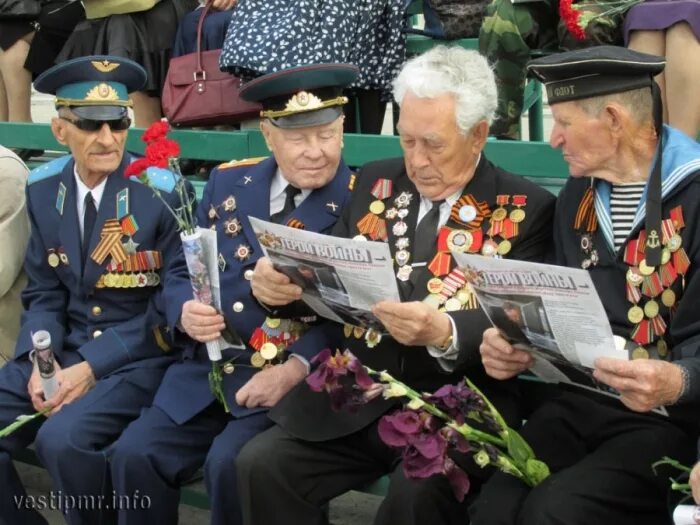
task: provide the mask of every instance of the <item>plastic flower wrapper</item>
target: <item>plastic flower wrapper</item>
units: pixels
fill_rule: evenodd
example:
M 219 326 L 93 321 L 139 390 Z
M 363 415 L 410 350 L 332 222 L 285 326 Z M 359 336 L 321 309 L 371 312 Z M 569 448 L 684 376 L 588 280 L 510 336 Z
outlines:
M 470 487 L 468 476 L 447 453 L 453 450 L 460 453 L 471 453 L 479 466 L 484 467 L 490 465 L 517 477 L 530 486 L 536 486 L 550 474 L 547 465 L 536 458 L 532 449 L 516 431 L 508 427 L 502 416 L 478 388 L 467 379 L 456 385 L 445 385 L 432 394 L 419 393 L 385 372 L 375 371 L 365 366 L 348 350 L 332 354 L 331 350 L 325 349 L 312 360 L 312 364 L 318 363 L 318 367 L 307 377 L 306 382 L 313 391 L 328 393 L 334 410 L 345 408 L 352 410 L 381 394 L 386 398 L 405 397 L 408 401 L 404 408 L 383 416 L 378 425 L 379 435 L 383 442 L 402 451 L 402 467 L 407 478 L 419 479 L 438 474 L 446 476 L 457 499 L 462 502 Z M 482 429 L 477 429 L 471 422 L 477 422 Z
M 589 37 L 590 28 L 595 24 L 612 28 L 619 26 L 622 22 L 623 16 L 629 9 L 644 0 L 623 0 L 584 2 L 574 4 L 572 0 L 560 0 L 559 7 L 559 14 L 567 29 L 577 40 L 583 41 Z
M 195 300 L 217 308 L 211 285 L 211 273 L 219 270 L 207 265 L 207 247 L 203 235 L 208 234 L 197 227 L 194 211 L 195 205 L 195 196 L 189 189 L 179 167 L 180 146 L 176 141 L 166 138 L 171 128 L 165 119 L 151 125 L 142 135 L 142 139 L 146 144 L 144 157 L 133 161 L 125 170 L 125 177 L 137 180 L 151 189 L 156 197 L 160 199 L 177 222 Z M 218 340 L 206 343 L 207 350 L 212 366 L 209 376 L 210 389 L 228 412 L 228 407 L 223 392 L 223 367 L 221 349 L 223 344 Z M 175 192 L 178 198 L 178 206 L 172 207 L 164 197 L 162 192 L 169 193 Z

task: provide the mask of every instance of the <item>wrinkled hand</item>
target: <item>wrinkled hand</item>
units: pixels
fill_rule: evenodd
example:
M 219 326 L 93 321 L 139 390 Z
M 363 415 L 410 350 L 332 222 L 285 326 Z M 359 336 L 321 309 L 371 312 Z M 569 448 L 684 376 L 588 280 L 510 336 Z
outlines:
M 612 358 L 598 358 L 595 362 L 594 378 L 621 392 L 621 401 L 630 409 L 639 412 L 647 412 L 658 407 L 675 403 L 681 394 L 683 383 L 682 373 L 679 366 L 666 361 L 643 359 L 628 361 Z
M 216 340 L 221 336 L 221 332 L 225 327 L 225 322 L 223 317 L 214 307 L 192 300 L 190 300 L 183 304 L 182 312 L 180 321 L 185 332 L 194 340 L 204 343 Z
M 300 299 L 302 295 L 302 288 L 294 283 L 284 274 L 275 270 L 269 258 L 263 257 L 257 261 L 251 281 L 251 287 L 253 295 L 261 302 L 267 305 L 274 306 L 284 306 Z
M 482 363 L 488 375 L 496 379 L 503 380 L 509 379 L 516 376 L 531 367 L 534 363 L 532 356 L 526 351 L 514 348 L 503 336 L 499 330 L 495 328 L 488 328 L 483 335 L 482 342 L 479 348 L 481 353 Z
M 447 314 L 439 312 L 425 303 L 416 301 L 404 303 L 392 301 L 381 301 L 373 306 L 372 311 L 377 317 L 395 340 L 402 344 L 412 346 L 441 346 L 452 333 L 452 327 Z
M 248 408 L 265 407 L 272 407 L 295 386 L 305 378 L 307 374 L 306 365 L 297 358 L 290 357 L 286 362 L 263 370 L 255 374 L 236 394 L 236 402 L 240 405 Z
M 697 462 L 690 473 L 689 482 L 692 492 L 693 497 L 696 504 L 700 504 L 700 462 Z
M 59 385 L 59 389 L 55 396 L 45 403 L 49 406 L 55 407 L 46 415 L 50 416 L 54 415 L 67 405 L 83 396 L 95 386 L 95 378 L 91 366 L 86 362 L 82 362 L 61 370 L 57 372 L 57 376 Z
M 232 9 L 236 4 L 238 0 L 212 0 L 211 4 L 211 8 L 222 11 Z
M 41 378 L 37 365 L 34 364 L 33 369 L 27 388 L 33 407 L 38 412 L 50 407 L 54 407 L 54 402 L 52 401 L 45 400 Z M 59 362 L 54 361 L 55 370 L 57 374 L 62 369 L 58 363 Z

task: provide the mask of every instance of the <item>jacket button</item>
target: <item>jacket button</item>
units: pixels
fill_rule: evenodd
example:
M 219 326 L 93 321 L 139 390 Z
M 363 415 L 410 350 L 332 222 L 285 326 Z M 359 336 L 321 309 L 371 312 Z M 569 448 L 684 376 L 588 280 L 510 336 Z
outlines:
M 233 304 L 232 308 L 234 312 L 239 313 L 243 311 L 244 307 L 243 303 L 239 301 L 238 301 L 234 303 Z
M 98 338 L 101 334 L 102 336 L 102 331 L 100 330 L 95 330 L 93 333 L 93 338 Z
M 101 307 L 97 306 L 93 306 L 92 308 L 92 312 L 93 316 L 97 316 L 101 315 L 102 311 Z
M 253 275 L 253 270 L 251 269 L 249 269 L 244 272 L 244 278 L 249 281 L 251 280 Z

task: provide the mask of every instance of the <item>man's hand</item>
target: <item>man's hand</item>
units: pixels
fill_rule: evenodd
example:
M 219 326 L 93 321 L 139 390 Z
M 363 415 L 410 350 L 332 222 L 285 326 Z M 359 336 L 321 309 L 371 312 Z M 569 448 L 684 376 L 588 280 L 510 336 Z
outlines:
M 37 366 L 35 362 L 27 387 L 34 409 L 38 412 L 54 406 L 54 402 L 46 400 L 45 401 L 41 377 Z M 58 362 L 54 361 L 56 373 L 60 372 L 61 368 Z
M 452 326 L 447 314 L 439 312 L 430 306 L 422 302 L 411 302 L 403 303 L 392 301 L 381 301 L 373 306 L 372 311 L 382 323 L 394 339 L 402 344 L 410 346 L 441 346 L 452 333 Z
M 700 504 L 700 462 L 697 462 L 690 473 L 689 482 L 692 492 L 693 497 L 696 504 Z
M 238 0 L 213 0 L 211 4 L 211 8 L 222 11 L 232 9 L 236 4 Z
M 221 331 L 225 328 L 225 322 L 223 316 L 213 307 L 193 300 L 189 300 L 183 305 L 181 317 L 181 324 L 186 333 L 194 340 L 204 343 L 218 339 L 221 335 Z
M 257 261 L 251 281 L 251 287 L 253 295 L 261 302 L 267 305 L 274 306 L 284 306 L 300 299 L 302 295 L 302 287 L 292 283 L 289 277 L 280 272 L 276 271 L 268 258 L 264 257 Z
M 495 328 L 489 328 L 484 332 L 480 349 L 482 359 L 482 363 L 488 375 L 496 379 L 503 380 L 509 379 L 517 375 L 530 368 L 534 363 L 532 356 L 526 351 L 514 348 L 503 336 L 499 330 Z
M 86 362 L 82 362 L 57 372 L 59 385 L 59 389 L 55 396 L 45 403 L 54 407 L 48 414 L 48 416 L 54 415 L 62 409 L 66 405 L 80 398 L 95 386 L 95 378 L 91 366 Z
M 612 358 L 598 358 L 595 362 L 594 378 L 621 392 L 621 401 L 630 409 L 639 412 L 647 412 L 658 407 L 675 403 L 681 394 L 683 386 L 683 378 L 681 368 L 677 365 L 666 361 L 643 359 L 628 361 Z
M 299 359 L 290 357 L 286 362 L 263 370 L 255 374 L 236 394 L 236 402 L 240 405 L 248 408 L 265 407 L 272 407 L 295 386 L 305 378 L 307 374 L 306 365 Z

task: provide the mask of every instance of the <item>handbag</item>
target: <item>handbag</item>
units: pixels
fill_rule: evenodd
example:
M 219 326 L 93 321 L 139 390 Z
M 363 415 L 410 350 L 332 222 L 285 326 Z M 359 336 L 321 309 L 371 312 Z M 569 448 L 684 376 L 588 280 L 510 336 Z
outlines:
M 41 4 L 39 0 L 0 0 L 0 19 L 6 19 L 10 20 L 15 19 L 30 19 L 30 20 L 38 18 L 41 11 Z
M 232 124 L 248 119 L 258 117 L 262 108 L 258 103 L 248 102 L 241 99 L 239 93 L 242 81 L 239 77 L 219 71 L 219 58 L 222 49 L 201 51 L 202 30 L 204 21 L 211 3 L 207 3 L 200 16 L 197 28 L 197 45 L 196 52 L 171 59 L 161 98 L 163 111 L 169 122 L 178 126 L 206 126 Z
M 443 37 L 448 39 L 469 38 L 473 38 L 477 37 L 484 17 L 485 9 L 491 0 L 424 0 L 424 10 L 432 10 L 439 21 L 443 31 Z

